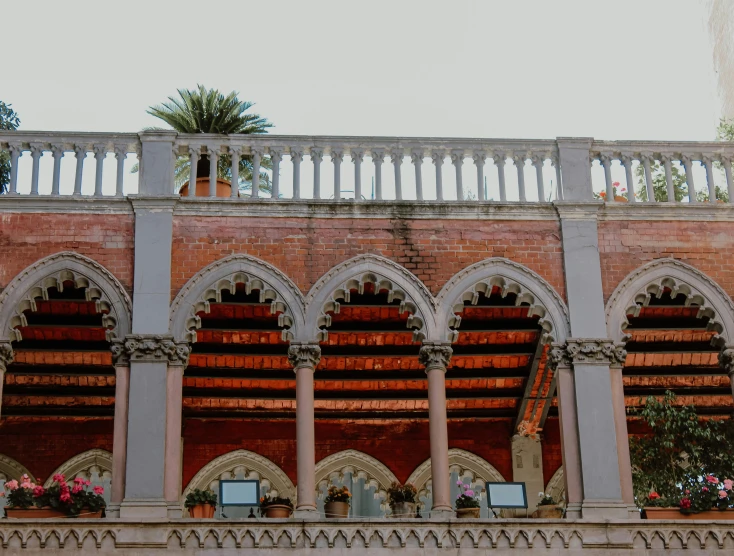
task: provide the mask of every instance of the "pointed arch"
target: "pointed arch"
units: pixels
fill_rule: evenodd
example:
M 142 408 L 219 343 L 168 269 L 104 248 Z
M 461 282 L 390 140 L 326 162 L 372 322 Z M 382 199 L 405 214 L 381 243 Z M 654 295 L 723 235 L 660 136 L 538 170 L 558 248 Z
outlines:
M 400 299 L 401 312 L 409 312 L 407 326 L 413 329 L 416 340 L 431 338 L 435 329 L 435 316 L 436 302 L 426 286 L 412 273 L 400 265 L 386 258 L 371 254 L 363 254 L 343 262 L 331 269 L 313 285 L 306 297 L 306 320 L 310 328 L 300 340 L 304 341 L 325 340 L 323 326 L 328 326 L 330 322 L 329 311 L 338 312 L 342 301 L 349 302 L 349 292 L 353 289 L 363 292 L 365 284 L 371 283 L 377 289 L 388 291 L 388 300 Z
M 27 475 L 30 477 L 34 477 L 27 468 L 12 458 L 11 458 L 0 453 L 0 481 L 19 480 L 23 475 Z
M 366 484 L 374 487 L 377 493 L 385 493 L 393 482 L 397 482 L 397 478 L 389 468 L 377 459 L 365 453 L 355 450 L 349 449 L 328 456 L 317 463 L 315 473 L 317 487 L 325 487 L 334 475 L 338 475 L 338 480 L 342 481 L 345 474 L 350 473 L 356 478 L 363 478 Z
M 635 270 L 625 277 L 615 289 L 605 307 L 608 335 L 614 342 L 621 342 L 626 340 L 625 329 L 629 323 L 627 318 L 628 314 L 638 315 L 642 306 L 647 306 L 653 297 L 660 297 L 666 290 L 670 290 L 672 297 L 685 296 L 685 305 L 699 307 L 697 318 L 709 317 L 708 329 L 716 332 L 711 344 L 720 345 L 731 341 L 734 330 L 734 303 L 724 289 L 704 273 L 687 264 L 673 258 L 664 258 L 655 260 Z
M 277 495 L 295 500 L 295 487 L 286 474 L 275 463 L 261 455 L 245 450 L 236 450 L 217 457 L 206 465 L 191 479 L 182 495 L 183 500 L 193 489 L 213 489 L 216 493 L 219 480 L 231 479 L 240 476 L 247 479 L 259 479 L 261 484 L 267 494 Z
M 237 284 L 244 284 L 248 294 L 251 289 L 260 290 L 261 302 L 270 302 L 272 313 L 280 312 L 279 324 L 283 329 L 284 340 L 292 339 L 304 326 L 305 306 L 303 296 L 297 286 L 281 271 L 269 263 L 246 254 L 237 254 L 219 260 L 207 266 L 191 278 L 177 294 L 171 306 L 170 321 L 170 331 L 177 341 L 196 341 L 196 330 L 200 325 L 200 319 L 196 314 L 201 311 L 208 312 L 210 301 L 220 301 L 222 290 L 233 292 Z
M 45 481 L 44 486 L 46 488 L 50 487 L 54 482 L 53 477 L 58 474 L 64 475 L 69 483 L 76 477 L 81 477 L 89 480 L 95 473 L 102 480 L 111 480 L 112 476 L 112 454 L 106 450 L 98 449 L 90 449 L 71 458 L 58 467 Z
M 48 288 L 56 288 L 62 291 L 64 282 L 73 282 L 77 288 L 85 288 L 87 301 L 94 301 L 97 305 L 97 310 L 104 313 L 103 322 L 108 329 L 108 339 L 123 338 L 131 332 L 131 301 L 122 284 L 105 268 L 94 260 L 69 251 L 54 254 L 44 258 L 29 266 L 16 276 L 0 294 L 0 341 L 18 341 L 22 339 L 16 327 L 26 325 L 26 319 L 23 313 L 28 310 L 35 311 L 36 299 L 48 299 Z
M 500 289 L 503 298 L 510 293 L 517 294 L 517 305 L 526 304 L 530 306 L 530 316 L 539 316 L 539 323 L 545 334 L 544 342 L 563 342 L 570 334 L 570 328 L 568 310 L 562 298 L 547 281 L 535 272 L 520 264 L 505 258 L 489 258 L 474 264 L 462 270 L 455 275 L 443 286 L 436 299 L 438 306 L 438 326 L 442 341 L 455 341 L 462 318 L 456 314 L 462 310 L 465 300 L 475 304 L 480 293 L 488 295 L 495 287 Z

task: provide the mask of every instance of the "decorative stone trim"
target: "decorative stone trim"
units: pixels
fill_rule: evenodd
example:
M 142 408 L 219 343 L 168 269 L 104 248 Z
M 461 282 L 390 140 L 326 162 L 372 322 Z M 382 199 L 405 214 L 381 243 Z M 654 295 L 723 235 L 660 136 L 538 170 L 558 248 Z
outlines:
M 627 355 L 623 343 L 616 343 L 604 338 L 568 338 L 565 345 L 561 344 L 553 344 L 548 357 L 549 365 L 555 368 L 559 366 L 584 365 L 592 365 L 623 366 Z
M 33 476 L 25 467 L 15 460 L 7 456 L 0 454 L 0 480 L 19 480 L 24 474 L 33 477 Z
M 427 342 L 422 345 L 419 352 L 419 360 L 420 364 L 425 366 L 426 373 L 434 369 L 440 369 L 445 372 L 449 364 L 453 351 L 451 347 L 448 343 L 434 342 Z
M 565 478 L 563 465 L 556 470 L 556 471 L 546 485 L 545 492 L 551 494 L 554 499 L 560 502 L 560 500 L 565 499 Z
M 100 478 L 112 478 L 112 453 L 99 449 L 93 449 L 77 455 L 68 460 L 56 469 L 47 479 L 44 484 L 44 488 L 49 488 L 53 483 L 53 476 L 57 474 L 63 474 L 66 478 L 68 483 L 72 483 L 74 478 L 80 476 L 86 479 L 90 479 L 92 473 L 97 472 Z
M 14 354 L 11 342 L 5 341 L 0 343 L 0 373 L 7 371 L 7 366 L 11 364 L 14 360 Z
M 288 359 L 294 370 L 298 368 L 309 367 L 315 370 L 319 363 L 321 358 L 321 350 L 319 346 L 315 344 L 306 344 L 294 343 L 289 346 L 288 353 Z
M 730 376 L 734 376 L 734 346 L 728 345 L 719 353 L 718 360 L 720 366 L 725 369 Z
M 125 337 L 124 346 L 124 351 L 130 361 L 149 362 L 153 362 L 166 361 L 169 365 L 182 366 L 187 366 L 191 349 L 187 343 L 175 343 L 172 336 L 152 335 L 129 335 Z
M 330 479 L 336 474 L 340 482 L 344 479 L 344 474 L 351 473 L 354 478 L 363 478 L 366 485 L 374 487 L 376 496 L 384 500 L 387 496 L 387 490 L 393 482 L 397 482 L 397 477 L 380 461 L 362 452 L 350 449 L 333 454 L 323 459 L 316 464 L 315 473 L 317 489 L 323 489 L 327 487 Z

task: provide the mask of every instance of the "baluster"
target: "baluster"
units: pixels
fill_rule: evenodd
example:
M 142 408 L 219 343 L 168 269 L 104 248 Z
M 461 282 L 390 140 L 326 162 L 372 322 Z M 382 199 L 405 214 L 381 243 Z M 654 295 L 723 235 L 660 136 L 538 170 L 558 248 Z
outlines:
M 76 145 L 74 151 L 75 149 L 75 156 L 77 160 L 76 169 L 74 189 L 73 195 L 81 195 L 81 191 L 83 172 L 83 168 L 84 160 L 87 154 L 86 147 L 78 145 Z
M 239 198 L 239 172 L 240 158 L 242 151 L 242 146 L 229 146 L 229 152 L 231 159 L 231 198 Z
M 423 150 L 412 150 L 411 153 L 411 159 L 414 166 L 415 174 L 416 186 L 416 190 L 417 200 L 421 201 L 423 200 L 422 181 L 422 174 L 423 154 Z
M 115 146 L 114 151 L 117 162 L 116 183 L 115 197 L 123 197 L 124 168 L 125 162 L 127 155 L 127 148 L 124 146 Z
M 628 193 L 628 200 L 631 204 L 636 202 L 635 193 L 635 188 L 633 176 L 632 171 L 633 157 L 629 154 L 622 154 L 621 158 L 625 171 L 626 184 Z
M 61 160 L 65 153 L 62 145 L 52 145 L 52 152 L 54 161 L 52 183 L 52 187 L 51 196 L 60 196 L 60 176 Z
M 354 197 L 355 201 L 361 200 L 362 196 L 361 177 L 361 164 L 363 160 L 364 154 L 364 150 L 358 149 L 351 149 L 351 157 L 354 164 L 355 172 L 355 184 Z
M 645 183 L 648 201 L 646 201 L 652 203 L 656 202 L 653 186 L 650 164 L 651 160 L 651 155 L 643 153 L 640 155 L 640 159 L 643 165 L 645 177 Z
M 500 197 L 500 201 L 503 202 L 507 201 L 506 196 L 505 173 L 504 173 L 506 157 L 505 153 L 494 153 L 493 160 L 497 168 L 498 174 L 499 189 Z
M 343 160 L 344 151 L 340 149 L 331 149 L 331 156 L 334 167 L 334 200 L 341 200 L 341 164 Z
M 445 155 L 444 151 L 438 150 L 433 151 L 431 156 L 436 169 L 436 193 L 438 202 L 443 200 L 442 183 L 442 166 L 444 162 Z
M 103 166 L 106 155 L 106 146 L 98 144 L 93 146 L 93 149 L 96 163 L 94 196 L 102 197 L 103 170 Z
M 189 146 L 190 170 L 189 188 L 188 191 L 187 196 L 190 197 L 196 196 L 197 174 L 197 168 L 199 159 L 201 155 L 200 151 L 200 147 L 196 146 Z
M 697 203 L 698 201 L 696 195 L 695 185 L 694 184 L 692 170 L 692 161 L 690 155 L 682 154 L 680 160 L 684 167 L 686 176 L 686 182 L 688 186 L 688 195 L 690 203 Z M 668 184 L 669 192 L 673 184 Z M 669 197 L 669 201 L 671 200 Z
M 460 201 L 464 200 L 462 170 L 464 156 L 464 152 L 461 150 L 454 150 L 451 154 L 451 159 L 453 164 L 455 168 L 457 200 Z
M 543 177 L 543 167 L 545 158 L 540 155 L 534 155 L 531 159 L 532 163 L 536 170 L 536 177 L 538 192 L 538 198 L 539 202 L 544 202 L 545 200 Z
M 396 200 L 402 200 L 401 173 L 401 166 L 403 162 L 403 149 L 396 148 L 391 151 L 390 155 L 393 164 L 395 181 L 395 188 Z
M 10 144 L 9 149 L 11 156 L 11 170 L 9 188 L 9 194 L 18 194 L 17 187 L 18 169 L 19 159 L 22 155 L 23 149 L 21 144 L 15 143 L 17 144 Z
M 382 200 L 382 164 L 384 160 L 385 153 L 383 149 L 373 149 L 371 153 L 375 167 L 375 196 L 377 200 Z
M 210 167 L 209 170 L 209 197 L 216 197 L 217 195 L 218 162 L 219 156 L 219 149 L 214 146 L 207 146 L 207 153 L 209 160 Z
M 559 158 L 557 154 L 553 154 L 551 158 L 552 165 L 555 169 L 556 177 L 556 200 L 563 201 L 563 191 L 561 179 L 561 171 L 560 167 Z
M 606 202 L 614 202 L 615 198 L 614 189 L 611 174 L 611 161 L 612 153 L 602 153 L 599 155 L 599 159 L 604 171 L 605 178 L 606 192 Z
M 278 199 L 280 194 L 279 189 L 279 174 L 280 164 L 282 157 L 283 149 L 275 147 L 269 147 L 270 157 L 271 155 L 273 177 L 272 180 L 272 193 L 271 198 Z
M 261 160 L 264 153 L 262 149 L 258 148 L 252 148 L 251 150 L 253 159 L 252 164 L 252 175 L 251 198 L 259 198 L 260 172 Z
M 323 157 L 323 149 L 312 148 L 310 151 L 310 155 L 313 165 L 314 174 L 313 183 L 313 199 L 320 199 L 320 168 Z
M 526 202 L 524 175 L 525 155 L 516 155 L 512 157 L 515 164 L 517 172 L 518 184 L 519 202 Z
M 707 182 L 709 194 L 709 203 L 716 203 L 717 200 L 716 195 L 716 191 L 714 178 L 712 168 L 712 158 L 709 156 L 703 156 L 702 161 L 705 167 L 706 171 Z
M 473 159 L 476 167 L 477 173 L 478 201 L 485 201 L 484 178 L 484 167 L 487 156 L 485 152 L 480 151 L 473 154 Z
M 300 199 L 300 167 L 303 156 L 303 151 L 296 149 L 290 149 L 290 153 L 293 167 L 293 199 Z
M 721 156 L 720 161 L 724 168 L 726 178 L 728 195 L 729 199 L 729 204 L 734 203 L 734 182 L 732 178 L 731 164 L 732 162 L 731 158 L 725 156 Z
M 31 195 L 39 195 L 39 172 L 40 158 L 43 153 L 43 145 L 39 143 L 33 143 L 30 146 L 31 148 L 32 166 Z

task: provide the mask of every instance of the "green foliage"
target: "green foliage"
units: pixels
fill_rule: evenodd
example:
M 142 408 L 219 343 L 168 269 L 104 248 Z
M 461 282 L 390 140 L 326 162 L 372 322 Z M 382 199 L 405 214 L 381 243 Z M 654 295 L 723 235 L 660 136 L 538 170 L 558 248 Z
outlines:
M 664 202 L 668 201 L 667 185 L 665 173 L 663 165 L 658 162 L 653 162 L 650 166 L 655 201 L 660 202 Z M 688 196 L 688 188 L 685 173 L 680 170 L 677 166 L 672 166 L 671 171 L 673 181 L 675 201 L 680 202 L 684 198 Z M 636 167 L 636 174 L 638 178 L 636 193 L 637 198 L 642 201 L 648 201 L 648 195 L 645 182 L 644 166 L 641 164 Z
M 203 490 L 195 489 L 187 495 L 184 504 L 187 509 L 202 504 L 206 504 L 216 506 L 217 504 L 217 496 L 212 490 Z
M 540 499 L 537 505 L 539 506 L 550 505 L 556 505 L 557 501 L 554 499 L 550 493 L 539 492 L 538 496 Z
M 63 475 L 55 475 L 53 484 L 47 489 L 32 482 L 28 476 L 24 475 L 20 482 L 13 480 L 6 483 L 8 507 L 25 509 L 33 507 L 41 508 L 49 507 L 69 515 L 76 516 L 87 511 L 95 513 L 103 509 L 106 505 L 102 495 L 104 489 L 98 486 L 91 488 L 90 481 L 75 477 L 72 488 L 67 484 Z
M 456 509 L 476 508 L 480 507 L 480 502 L 478 498 L 475 494 L 470 485 L 465 484 L 460 480 L 456 483 L 462 491 L 457 497 L 456 502 Z
M 630 449 L 635 497 L 638 505 L 642 507 L 649 504 L 650 493 L 654 492 L 674 506 L 682 499 L 681 484 L 691 486 L 699 483 L 701 477 L 709 475 L 725 478 L 734 478 L 734 452 L 731 448 L 734 444 L 734 422 L 730 419 L 699 419 L 694 406 L 674 406 L 675 395 L 668 391 L 663 398 L 648 397 L 643 408 L 635 412 L 650 427 L 650 434 L 630 437 Z
M 271 497 L 268 495 L 260 498 L 260 510 L 269 507 L 267 506 L 280 505 L 287 506 L 293 510 L 293 504 L 290 498 L 276 497 Z
M 404 486 L 397 482 L 393 482 L 391 486 L 387 490 L 389 504 L 392 508 L 396 504 L 407 502 L 408 503 L 416 503 L 417 491 L 414 485 L 407 483 Z
M 348 488 L 344 486 L 340 488 L 332 485 L 328 488 L 327 494 L 324 500 L 325 503 L 334 502 L 345 502 L 349 503 L 352 496 Z
M 7 131 L 12 131 L 17 129 L 20 124 L 20 120 L 17 114 L 12 110 L 11 105 L 0 101 L 0 130 Z M 0 151 L 0 193 L 6 193 L 10 178 L 11 167 L 10 166 L 10 156 L 8 152 Z

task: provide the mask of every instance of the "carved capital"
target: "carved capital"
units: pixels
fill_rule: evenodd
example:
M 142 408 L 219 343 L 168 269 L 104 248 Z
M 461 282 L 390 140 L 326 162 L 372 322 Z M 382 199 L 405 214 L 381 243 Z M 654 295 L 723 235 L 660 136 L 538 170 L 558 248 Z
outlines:
M 363 149 L 351 149 L 350 153 L 352 160 L 356 163 L 361 163 L 363 160 L 365 152 Z
M 504 166 L 506 158 L 506 154 L 504 153 L 495 153 L 492 157 L 493 162 L 498 166 Z
M 239 145 L 230 145 L 228 148 L 229 154 L 233 157 L 240 157 L 242 153 L 243 149 L 243 147 Z
M 74 149 L 76 158 L 85 158 L 87 154 L 87 151 L 86 146 L 82 145 L 75 145 Z
M 107 155 L 106 145 L 102 144 L 95 144 L 93 147 L 93 151 L 96 159 L 101 157 L 103 158 Z
M 291 158 L 294 163 L 296 162 L 300 163 L 303 159 L 304 151 L 301 149 L 292 149 L 291 148 L 290 153 Z
M 316 344 L 300 344 L 294 343 L 289 347 L 288 354 L 288 359 L 294 369 L 308 367 L 315 369 L 320 361 L 321 357 L 321 348 Z
M 474 161 L 477 166 L 484 166 L 487 158 L 487 154 L 486 152 L 478 151 L 480 152 L 475 152 L 472 157 Z
M 539 166 L 542 168 L 544 164 L 545 158 L 543 155 L 535 154 L 531 157 L 531 161 L 533 165 L 537 167 Z
M 435 165 L 440 166 L 444 163 L 445 156 L 445 152 L 440 150 L 435 150 L 437 151 L 432 151 L 431 156 L 432 160 Z
M 44 148 L 43 144 L 41 143 L 31 143 L 30 145 L 31 151 L 31 155 L 33 158 L 37 158 L 41 156 L 43 154 Z
M 453 164 L 459 166 L 463 164 L 464 158 L 464 151 L 460 150 L 455 150 L 453 151 L 452 151 L 450 156 Z
M 578 364 L 608 365 L 614 367 L 619 367 L 623 366 L 627 353 L 622 343 L 617 343 L 605 338 L 569 338 L 565 344 L 552 344 L 548 356 L 549 365 L 553 368 L 562 367 L 567 367 Z
M 115 145 L 114 150 L 115 156 L 117 160 L 123 160 L 127 158 L 127 147 L 123 145 Z
M 730 376 L 734 376 L 734 345 L 727 345 L 719 354 L 718 361 L 719 359 L 719 365 L 726 370 L 726 371 Z
M 14 359 L 14 353 L 10 342 L 4 341 L 6 342 L 0 342 L 0 374 L 6 371 L 8 365 L 12 363 Z
M 52 154 L 55 159 L 58 158 L 63 157 L 65 152 L 63 145 L 55 144 L 54 143 L 51 147 Z
M 445 372 L 451 358 L 453 351 L 448 343 L 434 342 L 436 343 L 424 343 L 419 352 L 419 360 L 420 364 L 425 365 L 425 372 L 438 368 Z
M 155 362 L 166 361 L 169 365 L 182 366 L 187 366 L 191 349 L 188 343 L 175 343 L 172 336 L 154 335 L 127 335 L 124 340 L 122 352 L 117 355 L 118 364 L 123 364 L 126 356 L 130 362 Z M 113 348 L 113 358 L 115 358 L 115 352 Z
M 309 153 L 312 161 L 317 162 L 315 161 L 321 162 L 323 157 L 323 149 L 311 148 Z
M 332 149 L 330 155 L 333 163 L 340 163 L 343 161 L 344 151 L 340 149 Z
M 22 144 L 18 143 L 10 143 L 8 148 L 12 156 L 21 156 L 24 149 L 23 150 Z
M 400 165 L 403 163 L 404 153 L 403 149 L 396 148 L 398 149 L 393 149 L 390 153 L 390 155 L 391 159 L 394 164 Z
M 371 152 L 371 156 L 373 160 L 376 164 L 380 164 L 384 161 L 385 153 L 384 149 L 373 149 Z

